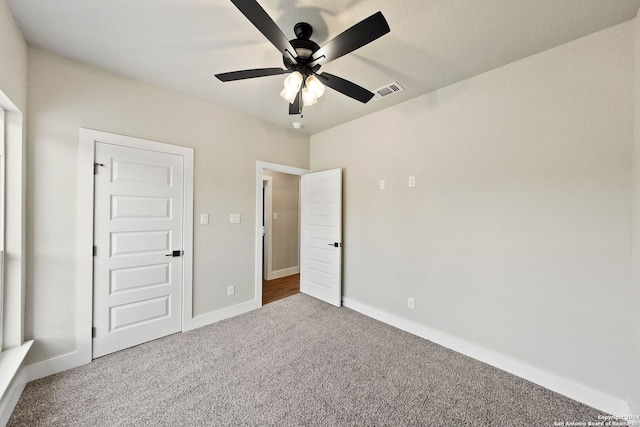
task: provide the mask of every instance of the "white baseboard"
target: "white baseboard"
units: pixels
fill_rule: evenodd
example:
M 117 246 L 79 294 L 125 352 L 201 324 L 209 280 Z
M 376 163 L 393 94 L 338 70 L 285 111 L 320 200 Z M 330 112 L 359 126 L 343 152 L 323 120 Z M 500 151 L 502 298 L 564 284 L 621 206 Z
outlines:
M 20 367 L 17 374 L 14 377 L 9 387 L 0 400 L 0 426 L 6 426 L 12 414 L 27 383 L 27 373 L 25 367 Z
M 362 314 L 397 328 L 433 342 L 522 378 L 606 413 L 618 416 L 626 416 L 633 415 L 628 402 L 545 370 L 522 362 L 512 358 L 442 332 L 358 302 L 348 298 L 343 298 L 343 305 Z
M 634 415 L 633 417 L 629 417 L 633 419 L 628 419 L 627 422 L 630 426 L 640 426 L 640 418 L 638 418 L 640 415 L 640 411 L 634 410 L 635 409 L 639 409 L 638 407 L 634 407 L 630 402 L 629 404 L 629 413 Z
M 188 321 L 183 326 L 183 332 L 195 329 L 229 318 L 252 311 L 261 307 L 260 301 L 254 300 L 242 303 L 222 309 L 194 317 Z
M 33 381 L 89 363 L 92 360 L 87 360 L 80 352 L 76 351 L 69 353 L 39 362 L 27 365 L 28 381 Z
M 281 278 L 300 273 L 300 269 L 299 266 L 295 266 L 297 267 L 292 267 L 290 268 L 273 271 L 268 274 L 268 279 L 266 280 L 272 280 Z

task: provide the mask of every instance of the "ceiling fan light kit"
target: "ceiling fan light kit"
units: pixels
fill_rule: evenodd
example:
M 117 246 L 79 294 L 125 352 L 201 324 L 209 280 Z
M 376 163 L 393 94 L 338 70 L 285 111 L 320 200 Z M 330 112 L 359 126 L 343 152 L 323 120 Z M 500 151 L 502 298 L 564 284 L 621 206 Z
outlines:
M 321 47 L 309 39 L 314 31 L 309 23 L 301 22 L 294 26 L 295 39 L 289 41 L 275 23 L 255 0 L 230 0 L 270 42 L 281 52 L 285 69 L 277 68 L 268 68 L 245 70 L 216 74 L 217 79 L 225 82 L 283 74 L 289 74 L 284 80 L 284 88 L 280 94 L 289 104 L 289 114 L 301 114 L 303 106 L 310 106 L 316 104 L 319 97 L 323 96 L 326 86 L 356 100 L 366 104 L 375 94 L 354 83 L 325 72 L 319 73 L 320 67 L 367 44 L 388 33 L 390 29 L 382 13 L 378 12 L 361 21 L 334 38 Z

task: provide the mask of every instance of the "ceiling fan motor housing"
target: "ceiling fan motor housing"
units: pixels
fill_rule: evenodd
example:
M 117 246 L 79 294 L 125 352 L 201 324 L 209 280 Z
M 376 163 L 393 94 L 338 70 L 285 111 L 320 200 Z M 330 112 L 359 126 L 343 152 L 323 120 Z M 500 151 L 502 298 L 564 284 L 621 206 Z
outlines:
M 297 39 L 306 39 L 306 40 L 310 39 L 311 35 L 313 34 L 313 30 L 311 25 L 305 22 L 298 22 L 294 27 L 294 32 L 296 36 Z
M 314 52 L 315 52 L 320 48 L 319 45 L 309 39 L 313 31 L 311 25 L 305 22 L 301 22 L 295 25 L 294 30 L 297 38 L 290 41 L 291 46 L 295 49 L 297 65 L 295 64 L 287 54 L 283 55 L 283 61 L 286 68 L 293 71 L 298 71 L 305 76 L 311 75 L 319 70 L 320 66 L 319 64 L 312 67 L 308 65 Z

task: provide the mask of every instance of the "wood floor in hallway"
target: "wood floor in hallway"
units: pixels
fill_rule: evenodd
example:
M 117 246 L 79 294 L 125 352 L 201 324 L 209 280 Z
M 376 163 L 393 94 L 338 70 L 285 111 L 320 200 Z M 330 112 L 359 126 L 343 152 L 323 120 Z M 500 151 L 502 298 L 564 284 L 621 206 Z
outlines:
M 300 292 L 300 274 L 293 275 L 271 280 L 263 280 L 262 303 L 264 305 L 277 300 L 296 294 Z

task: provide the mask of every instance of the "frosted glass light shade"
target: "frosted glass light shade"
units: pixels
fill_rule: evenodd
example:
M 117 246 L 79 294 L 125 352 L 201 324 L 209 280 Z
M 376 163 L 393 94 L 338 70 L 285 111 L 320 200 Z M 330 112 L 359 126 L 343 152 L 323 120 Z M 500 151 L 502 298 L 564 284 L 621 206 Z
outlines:
M 313 105 L 317 103 L 317 98 L 313 92 L 307 87 L 302 88 L 302 96 L 303 106 L 309 106 Z
M 284 89 L 279 95 L 290 103 L 294 102 L 297 94 L 301 86 L 303 81 L 303 77 L 301 73 L 296 71 L 290 74 L 284 81 Z
M 309 75 L 305 81 L 305 85 L 313 94 L 315 98 L 319 98 L 324 94 L 325 90 L 325 86 L 321 83 L 319 79 L 313 75 Z
M 295 71 L 285 78 L 284 83 L 285 88 L 287 88 L 293 90 L 299 90 L 302 84 L 303 78 L 302 74 L 300 72 L 296 71 Z
M 293 91 L 286 88 L 285 88 L 281 91 L 280 95 L 281 97 L 291 104 L 295 101 L 298 91 Z

